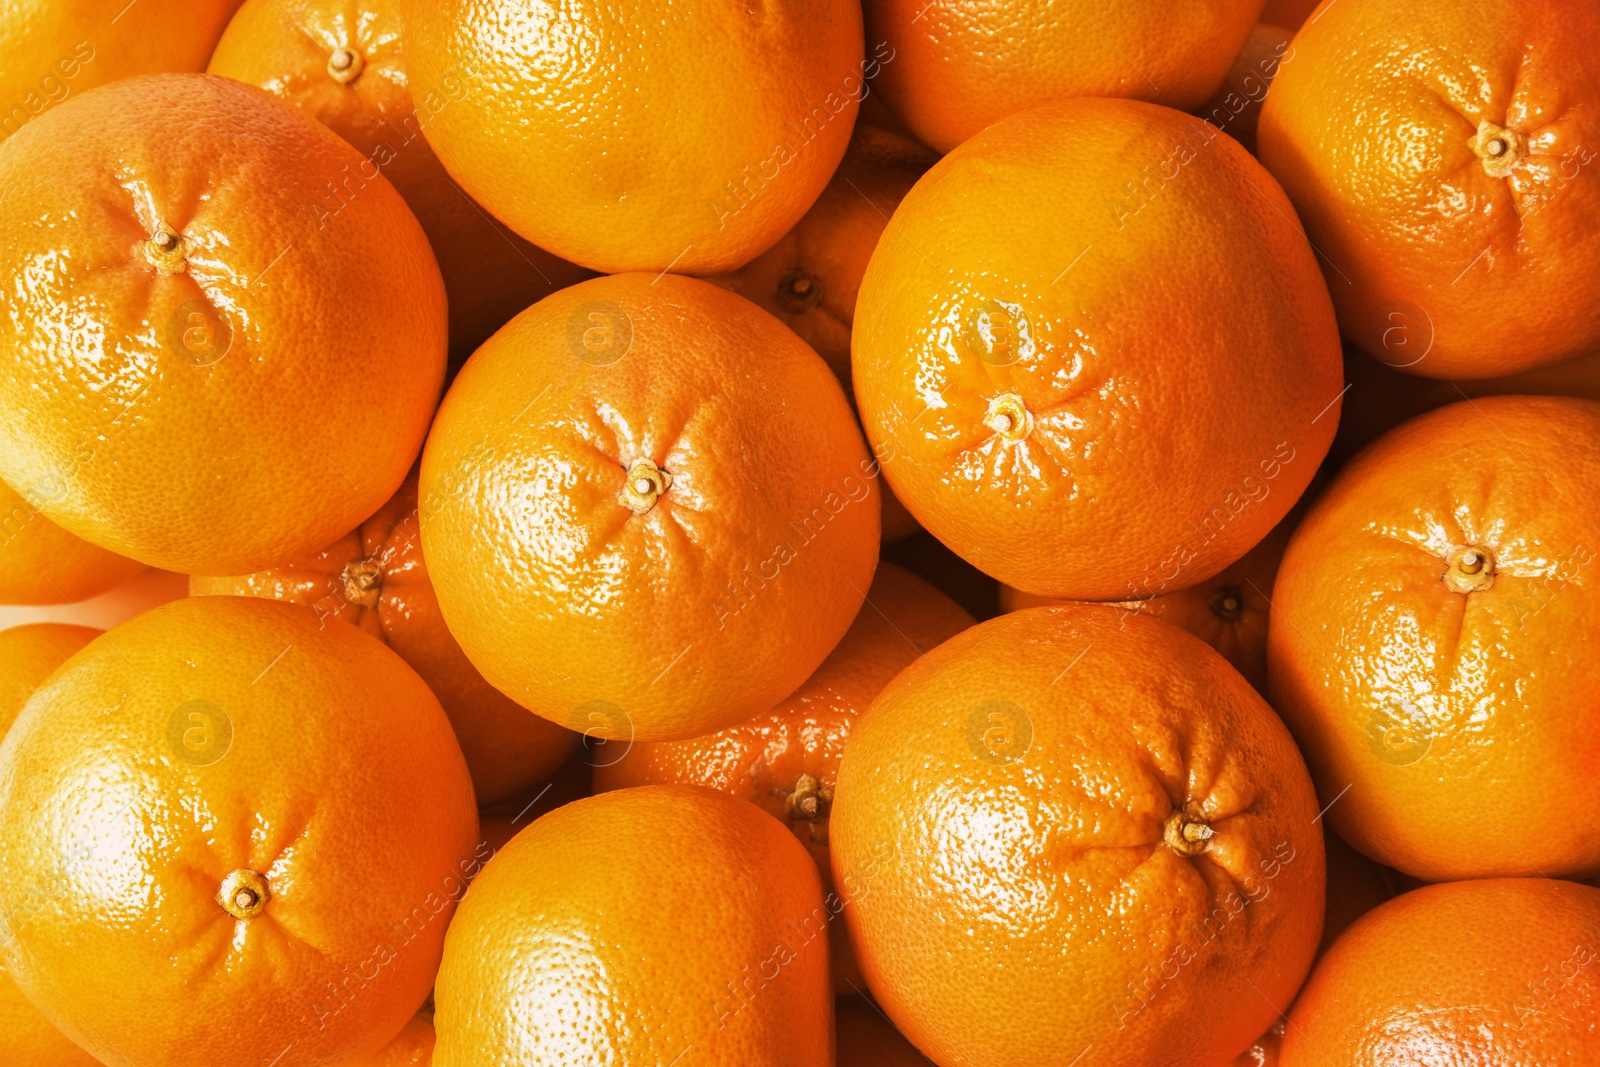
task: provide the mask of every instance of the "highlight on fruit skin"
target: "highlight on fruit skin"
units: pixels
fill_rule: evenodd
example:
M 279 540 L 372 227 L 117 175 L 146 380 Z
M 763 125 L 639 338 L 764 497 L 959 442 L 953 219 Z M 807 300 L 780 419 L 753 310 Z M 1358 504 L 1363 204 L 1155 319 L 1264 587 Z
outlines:
M 7 432 L 0 440 L 0 477 L 62 528 L 112 552 L 180 573 L 241 573 L 316 549 L 350 529 L 392 494 L 417 455 L 442 384 L 446 349 L 444 292 L 428 241 L 402 199 L 381 176 L 332 219 L 318 219 L 316 193 L 360 160 L 349 144 L 256 88 L 201 74 L 160 74 L 128 79 L 75 96 L 28 123 L 0 152 L 0 270 L 19 280 L 0 328 L 0 409 L 7 413 Z M 353 403 L 370 392 L 381 381 L 382 403 Z
M 7 973 L 51 1023 L 102 1061 L 193 1067 L 252 1061 L 265 1046 L 283 1050 L 280 1064 L 307 1067 L 369 1054 L 388 1042 L 419 1008 L 433 982 L 449 917 L 482 863 L 470 777 L 444 714 L 424 683 L 391 651 L 353 626 L 319 626 L 309 611 L 246 596 L 179 599 L 114 628 L 86 645 L 35 692 L 0 746 L 0 906 L 9 935 L 0 945 Z M 195 1018 L 227 1019 L 227 1026 L 196 1028 Z
M 487 681 L 532 712 L 583 734 L 623 742 L 696 738 L 766 711 L 798 687 L 826 657 L 855 618 L 876 568 L 879 537 L 878 474 L 837 381 L 820 358 L 788 329 L 742 298 L 701 281 L 670 275 L 631 274 L 588 280 L 549 297 L 513 320 L 468 361 L 438 412 L 423 458 L 419 490 L 422 543 L 445 622 Z
M 1285 196 L 1247 151 L 1197 118 L 1135 100 L 1084 100 L 1013 115 L 967 141 L 931 168 L 902 200 L 862 279 L 852 342 L 855 393 L 863 425 L 894 492 L 923 526 L 973 565 L 1008 585 L 1039 596 L 1091 600 L 1138 599 L 1204 582 L 1241 557 L 1286 515 L 1310 481 L 1335 432 L 1342 390 L 1338 334 L 1325 283 Z
M 45 518 L 40 509 L 0 481 L 0 604 L 24 604 L 31 605 L 75 602 L 103 593 L 142 570 L 144 565 L 81 539 Z
M 1170 623 L 1081 603 L 1015 612 L 977 625 L 926 654 L 891 682 L 856 726 L 840 767 L 831 820 L 832 864 L 853 946 L 871 993 L 902 1033 L 936 1062 L 1025 1067 L 1070 1061 L 1100 1067 L 1132 1063 L 1227 1062 L 1267 1030 L 1311 967 L 1323 919 L 1325 871 L 1317 800 L 1300 754 L 1271 708 L 1214 650 Z M 1029 1006 L 1029 1026 L 1010 1026 L 1021 1003 Z
M 1600 790 L 1587 756 L 1600 742 L 1600 722 L 1586 712 L 1600 683 L 1600 666 L 1584 652 L 1600 623 L 1593 515 L 1600 501 L 1600 402 L 1562 397 L 1500 396 L 1470 400 L 1432 411 L 1391 431 L 1347 464 L 1293 534 L 1278 573 L 1268 645 L 1270 700 L 1298 739 L 1324 800 L 1344 794 L 1326 815 L 1333 830 L 1368 856 L 1413 877 L 1428 881 L 1496 877 L 1585 877 L 1600 869 Z
M 1551 0 L 1491 0 L 1481 5 L 1460 5 L 1447 0 L 1343 0 L 1324 4 L 1293 38 L 1294 61 L 1285 63 L 1263 107 L 1258 134 L 1260 158 L 1285 189 L 1319 254 L 1344 334 L 1365 352 L 1408 374 L 1444 380 L 1503 377 L 1600 351 L 1600 246 L 1592 237 L 1600 196 L 1595 128 L 1600 126 L 1600 75 L 1590 60 L 1589 42 L 1600 32 L 1600 13 L 1590 4 Z

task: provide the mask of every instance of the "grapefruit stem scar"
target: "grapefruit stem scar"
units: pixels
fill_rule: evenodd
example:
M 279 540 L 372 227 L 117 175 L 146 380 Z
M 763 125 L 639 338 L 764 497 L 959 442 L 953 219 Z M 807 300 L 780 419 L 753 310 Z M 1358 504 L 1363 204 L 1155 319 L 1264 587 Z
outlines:
M 223 879 L 217 895 L 217 903 L 229 914 L 238 919 L 247 921 L 262 913 L 271 897 L 270 889 L 264 876 L 249 868 L 241 868 L 230 873 Z
M 1192 857 L 1207 851 L 1214 832 L 1206 822 L 1183 811 L 1173 811 L 1163 823 L 1163 839 L 1167 845 L 1183 856 Z
M 377 606 L 382 588 L 383 566 L 380 560 L 370 557 L 345 565 L 340 575 L 347 601 L 354 606 L 369 608 Z
M 1485 119 L 1480 122 L 1477 133 L 1470 141 L 1472 148 L 1480 158 L 1486 171 L 1494 177 L 1508 176 L 1526 152 L 1525 145 L 1515 131 L 1505 128 Z
M 820 822 L 826 819 L 831 805 L 831 791 L 822 787 L 818 779 L 809 774 L 802 773 L 798 777 L 793 791 L 789 793 L 785 801 L 786 812 L 791 819 L 798 819 L 813 822 Z
M 1446 568 L 1441 578 L 1452 591 L 1464 594 L 1488 589 L 1493 585 L 1495 573 L 1493 554 L 1481 546 L 1452 546 L 1446 557 Z
M 331 53 L 327 66 L 328 75 L 336 82 L 342 85 L 349 85 L 363 72 L 365 61 L 360 51 L 346 47 L 342 47 Z
M 148 260 L 163 274 L 182 273 L 186 268 L 186 262 L 183 239 L 165 223 L 161 223 L 145 244 L 145 250 Z
M 636 514 L 642 514 L 650 510 L 659 498 L 671 485 L 670 473 L 660 468 L 648 458 L 642 458 L 635 461 L 628 467 L 624 486 L 618 497 L 618 501 Z
M 997 434 L 1011 441 L 1022 441 L 1031 433 L 1033 426 L 1032 416 L 1019 396 L 1012 394 L 1003 394 L 991 400 L 985 415 L 985 423 Z

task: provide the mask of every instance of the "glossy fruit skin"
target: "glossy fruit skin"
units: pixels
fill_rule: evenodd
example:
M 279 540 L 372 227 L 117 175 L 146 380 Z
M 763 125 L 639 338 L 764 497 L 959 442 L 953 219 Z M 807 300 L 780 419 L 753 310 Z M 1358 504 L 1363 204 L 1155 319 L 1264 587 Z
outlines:
M 923 526 L 980 569 L 1018 590 L 1057 598 L 1117 600 L 1139 597 L 1157 580 L 1174 589 L 1204 581 L 1244 554 L 1284 517 L 1311 477 L 1334 432 L 1342 386 L 1335 319 L 1318 269 L 1276 184 L 1239 145 L 1194 117 L 1136 101 L 1084 100 L 1006 118 L 935 164 L 904 199 L 862 282 L 853 340 L 855 392 L 864 427 L 894 491 Z M 1027 410 L 1013 419 L 1021 438 L 996 430 L 996 407 L 1009 397 Z M 1128 195 L 1127 182 L 1149 181 L 1143 200 Z
M 1600 1063 L 1600 984 L 1594 977 L 1600 916 L 1600 889 L 1557 880 L 1530 878 L 1456 882 L 1422 887 L 1388 902 L 1354 925 L 1319 962 L 1290 1015 L 1282 1052 L 1281 1067 L 1404 1067 L 1424 1063 L 1528 1067 L 1550 1064 L 1590 1067 Z
M 415 457 L 443 381 L 446 308 L 438 271 L 420 227 L 386 179 L 374 181 L 340 213 L 319 221 L 316 198 L 360 158 L 347 143 L 255 88 L 199 74 L 163 74 L 131 79 L 78 96 L 29 123 L 0 154 L 0 271 L 25 279 L 0 325 L 0 402 L 9 430 L 0 444 L 0 476 L 69 532 L 142 562 L 185 573 L 243 573 L 320 548 L 360 522 L 395 491 Z M 158 257 L 157 234 L 180 248 L 171 260 Z M 81 327 L 63 335 L 54 325 L 70 319 Z M 365 402 L 380 381 L 383 403 Z
M 844 996 L 836 1000 L 835 1015 L 837 1042 L 837 1067 L 934 1067 L 931 1063 L 897 1031 L 879 1009 L 863 996 Z
M 672 740 L 701 736 L 765 711 L 798 687 L 823 660 L 855 618 L 876 566 L 879 530 L 876 472 L 839 384 L 811 349 L 755 305 L 707 283 L 671 275 L 636 274 L 594 279 L 559 292 L 513 320 L 470 359 L 442 404 L 423 458 L 420 491 L 423 544 L 445 619 L 475 666 L 501 691 L 549 720 L 601 738 Z M 629 503 L 643 463 L 664 490 Z
M 832 862 L 853 944 L 872 993 L 899 1029 L 936 1063 L 1030 1067 L 1078 1062 L 1083 1066 L 1223 1064 L 1262 1034 L 1293 995 L 1311 964 L 1322 922 L 1324 866 L 1315 795 L 1292 740 L 1265 702 L 1209 646 L 1167 623 L 1094 604 L 1013 612 L 972 628 L 921 658 L 889 685 L 858 724 L 840 769 L 832 819 Z M 1165 841 L 1180 821 L 1209 826 L 1211 835 L 1191 859 Z M 1029 1025 L 1015 1025 L 1025 1005 Z
M 1235 59 L 1223 83 L 1212 97 L 1196 110 L 1199 115 L 1229 135 L 1254 154 L 1261 107 L 1273 80 L 1283 65 L 1293 59 L 1292 30 L 1263 20 L 1252 28 L 1242 50 Z
M 49 521 L 22 496 L 0 481 L 0 604 L 45 604 L 68 603 L 100 594 L 143 569 L 143 565 L 84 541 Z
M 788 827 L 817 861 L 831 909 L 837 900 L 829 871 L 828 820 L 840 762 L 854 724 L 886 684 L 922 654 L 975 623 L 971 616 L 943 594 L 909 572 L 881 563 L 860 612 L 838 645 L 804 684 L 770 711 L 716 733 L 686 741 L 637 743 L 609 763 L 602 752 L 594 765 L 594 783 L 599 791 L 670 782 L 711 787 L 752 802 Z M 859 990 L 861 981 L 840 922 L 830 921 L 836 991 L 842 995 Z
M 607 273 L 643 270 L 706 273 L 735 269 L 769 247 L 800 219 L 827 183 L 845 150 L 861 95 L 877 61 L 863 58 L 860 5 L 853 0 L 830 0 L 759 8 L 713 0 L 642 0 L 623 6 L 588 0 L 531 10 L 519 0 L 401 0 L 411 80 L 420 88 L 461 83 L 465 90 L 425 126 L 424 133 L 460 187 L 524 237 L 576 263 Z
M 706 280 L 745 297 L 784 323 L 821 355 L 848 391 L 851 387 L 850 338 L 860 284 L 872 253 L 900 201 L 939 156 L 916 142 L 884 130 L 858 125 L 838 170 L 806 215 L 773 246 L 736 271 L 709 276 Z M 794 288 L 797 281 L 805 285 L 803 292 Z
M 0 632 L 0 737 L 8 730 L 34 691 L 68 658 L 99 635 L 101 631 L 90 627 L 51 623 L 41 623 L 14 627 Z
M 354 186 L 323 206 L 333 211 L 355 196 L 373 173 L 383 173 L 402 195 L 424 229 L 438 262 L 448 295 L 451 362 L 457 366 L 508 319 L 551 293 L 591 274 L 523 240 L 495 220 L 452 183 L 421 129 L 465 90 L 456 80 L 414 99 L 402 63 L 399 0 L 247 0 L 229 24 L 207 68 L 209 72 L 257 85 L 321 122 L 354 146 L 368 162 L 357 171 Z M 354 54 L 352 78 L 329 64 L 340 49 Z
M 101 633 L 89 627 L 45 623 L 16 627 L 0 632 L 0 737 L 8 730 L 34 690 L 67 659 Z M 60 1033 L 23 995 L 0 962 L 0 1062 L 41 1067 L 97 1067 L 98 1062 Z M 10 939 L 0 933 L 0 943 Z
M 1440 0 L 1344 0 L 1326 5 L 1294 38 L 1294 62 L 1285 63 L 1260 117 L 1259 155 L 1292 199 L 1323 262 L 1343 332 L 1367 352 L 1415 375 L 1433 378 L 1490 378 L 1552 364 L 1600 349 L 1600 244 L 1592 236 L 1600 217 L 1600 181 L 1594 130 L 1600 123 L 1600 78 L 1588 45 L 1600 31 L 1600 13 L 1591 5 L 1549 0 L 1493 0 L 1477 7 Z
M 45 111 L 69 97 L 114 81 L 145 73 L 201 71 L 239 0 L 143 0 L 132 6 L 125 0 L 13 0 L 6 5 L 4 23 L 0 30 L 0 143 Z
M 1292 513 L 1244 556 L 1207 581 L 1172 592 L 1156 594 L 1145 599 L 1110 603 L 1121 612 L 1142 614 L 1169 621 L 1206 642 L 1232 664 L 1258 692 L 1266 693 L 1267 639 L 1273 581 L 1296 518 Z M 1000 595 L 1002 610 L 1012 611 L 1064 603 L 1002 587 Z
M 865 0 L 868 42 L 886 41 L 892 51 L 875 86 L 922 141 L 946 153 L 994 123 L 1031 108 L 1082 97 L 1129 97 L 1187 110 L 1207 100 L 1222 83 L 1232 61 L 1241 50 L 1262 6 L 1259 0 L 1234 0 L 1178 7 L 1144 0 L 1080 0 L 1064 10 L 1046 0 L 954 0 L 930 5 L 924 0 Z
M 267 571 L 229 578 L 193 578 L 191 595 L 233 595 L 267 597 L 310 607 L 320 622 L 337 621 L 353 624 L 387 644 L 420 675 L 442 704 L 465 756 L 479 805 L 493 804 L 551 776 L 574 749 L 576 735 L 528 712 L 495 689 L 475 669 L 445 625 L 422 552 L 415 475 L 411 475 L 392 499 L 358 528 L 320 552 Z
M 697 787 L 666 785 L 609 792 L 564 806 L 525 829 L 486 867 L 450 928 L 436 992 L 434 1067 L 585 1067 L 598 1063 L 635 1065 L 679 1063 L 685 1067 L 795 1067 L 832 1063 L 832 1000 L 828 977 L 826 911 L 815 866 L 793 836 L 766 814 L 723 793 Z
M 176 601 L 117 627 L 83 649 L 36 692 L 0 747 L 0 908 L 6 916 L 5 967 L 51 1022 L 107 1064 L 182 1067 L 249 1062 L 270 1045 L 282 1065 L 319 1065 L 370 1053 L 391 1040 L 421 1004 L 432 982 L 450 912 L 475 870 L 476 814 L 467 770 L 437 700 L 395 654 L 354 627 L 322 627 L 300 608 L 253 598 L 204 597 Z M 215 900 L 228 874 L 246 869 L 264 875 L 263 912 L 235 919 Z
M 1600 724 L 1590 712 L 1600 691 L 1600 666 L 1588 651 L 1599 618 L 1593 516 L 1600 507 L 1600 403 L 1565 398 L 1493 397 L 1452 405 L 1415 419 L 1381 439 L 1345 468 L 1297 529 L 1280 567 L 1269 634 L 1271 699 L 1300 742 L 1325 803 L 1345 793 L 1326 815 L 1333 829 L 1364 853 L 1409 875 L 1429 881 L 1503 875 L 1579 876 L 1600 870 L 1600 783 L 1590 771 L 1600 747 Z M 1478 563 L 1492 585 L 1464 590 L 1453 556 L 1471 549 L 1489 555 Z

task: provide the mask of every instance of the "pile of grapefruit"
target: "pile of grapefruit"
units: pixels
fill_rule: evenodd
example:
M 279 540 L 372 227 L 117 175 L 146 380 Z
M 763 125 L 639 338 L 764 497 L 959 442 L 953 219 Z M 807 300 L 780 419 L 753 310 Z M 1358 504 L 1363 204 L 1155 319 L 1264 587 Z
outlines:
M 0 12 L 0 1065 L 141 1067 L 872 1067 L 1600 1067 L 1600 71 L 1595 0 L 628 0 L 14 0 Z

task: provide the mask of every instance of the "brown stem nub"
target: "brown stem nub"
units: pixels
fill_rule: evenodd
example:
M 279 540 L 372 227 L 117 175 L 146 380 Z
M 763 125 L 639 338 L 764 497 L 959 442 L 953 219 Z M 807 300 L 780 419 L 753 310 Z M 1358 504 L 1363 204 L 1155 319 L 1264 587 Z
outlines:
M 983 421 L 996 434 L 1010 441 L 1020 441 L 1028 437 L 1033 428 L 1033 417 L 1026 407 L 1021 397 L 1014 394 L 1003 394 L 990 401 Z
M 215 901 L 229 914 L 237 919 L 249 921 L 263 912 L 271 898 L 271 892 L 265 877 L 251 869 L 241 868 L 227 875 L 222 881 Z
M 661 496 L 672 486 L 671 474 L 645 457 L 635 461 L 628 467 L 623 486 L 618 495 L 618 501 L 636 514 L 642 514 L 650 510 Z
M 1187 857 L 1197 856 L 1207 850 L 1214 835 L 1213 828 L 1197 815 L 1181 811 L 1173 811 L 1162 824 L 1163 841 L 1175 851 Z
M 1492 587 L 1495 577 L 1495 560 L 1493 554 L 1487 547 L 1475 545 L 1459 545 L 1450 547 L 1445 558 L 1445 569 L 1440 578 L 1452 592 L 1464 594 L 1486 590 Z
M 795 269 L 786 273 L 778 282 L 776 294 L 777 301 L 783 309 L 792 313 L 804 312 L 820 304 L 824 296 L 824 286 L 820 277 L 801 269 Z
M 1478 156 L 1485 170 L 1493 177 L 1507 177 L 1527 152 L 1526 144 L 1516 131 L 1496 124 L 1486 119 L 1480 121 L 1477 132 L 1468 144 Z
M 334 51 L 328 60 L 327 71 L 330 77 L 341 85 L 348 85 L 358 77 L 364 68 L 364 56 L 357 50 L 345 46 Z
M 821 822 L 827 818 L 831 807 L 832 791 L 822 786 L 814 776 L 802 773 L 797 780 L 794 790 L 787 795 L 785 802 L 786 814 L 792 819 L 814 822 Z
M 369 609 L 376 606 L 380 598 L 383 576 L 382 564 L 374 557 L 346 564 L 340 574 L 346 601 L 355 606 Z
M 183 273 L 186 269 L 186 253 L 183 237 L 165 223 L 160 223 L 155 231 L 144 243 L 144 249 L 147 260 L 162 274 Z
M 1208 601 L 1209 607 L 1216 616 L 1227 622 L 1238 622 L 1242 616 L 1243 604 L 1240 590 L 1234 587 L 1225 587 L 1215 590 Z

